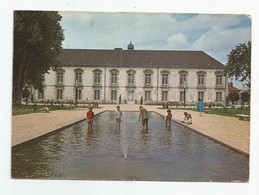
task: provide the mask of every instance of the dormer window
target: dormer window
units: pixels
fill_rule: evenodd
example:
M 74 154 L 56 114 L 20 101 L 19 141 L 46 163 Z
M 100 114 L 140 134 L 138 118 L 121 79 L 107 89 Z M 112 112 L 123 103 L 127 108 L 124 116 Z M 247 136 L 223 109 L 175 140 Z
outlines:
M 94 76 L 94 83 L 96 84 L 100 84 L 100 73 L 95 73 Z
M 45 77 L 44 72 L 41 76 L 41 82 L 43 83 L 45 81 Z
M 185 85 L 187 85 L 187 78 L 188 72 L 184 70 L 182 70 L 178 72 L 180 76 L 180 80 L 179 83 L 181 87 Z
M 98 85 L 101 84 L 101 75 L 102 71 L 98 69 L 96 69 L 93 71 L 94 75 L 94 84 Z
M 162 83 L 163 85 L 167 85 L 168 83 L 168 74 L 164 73 L 163 75 L 162 73 Z
M 134 82 L 134 73 L 132 72 L 131 71 L 128 75 L 128 82 L 129 84 L 133 84 Z
M 82 82 L 82 73 L 76 73 L 76 80 L 77 84 L 81 84 Z
M 151 74 L 145 74 L 145 84 L 150 85 L 151 83 Z
M 112 73 L 111 76 L 111 83 L 113 84 L 117 84 L 117 73 Z
M 216 75 L 216 85 L 218 86 L 222 86 L 222 75 Z
M 64 81 L 64 76 L 65 70 L 61 69 L 57 70 L 57 84 L 62 84 Z
M 82 84 L 82 78 L 83 70 L 79 68 L 78 68 L 74 70 L 75 74 L 75 80 L 76 84 Z
M 205 81 L 204 77 L 205 79 L 204 75 L 198 75 L 198 84 L 199 86 L 203 86 L 204 84 L 204 79 Z
M 197 82 L 198 87 L 205 87 L 205 82 L 206 84 L 205 80 L 206 82 L 205 78 L 206 80 L 206 72 L 202 71 L 198 71 L 200 72 L 197 72 L 198 82 L 198 84 Z
M 110 69 L 110 74 L 111 78 L 110 76 L 111 80 L 110 81 L 112 85 L 117 84 L 118 84 L 118 75 L 119 71 L 116 69 L 112 69 L 111 71 Z
M 180 85 L 184 85 L 186 80 L 186 74 L 180 74 Z
M 169 83 L 169 76 L 170 72 L 166 70 L 162 71 L 161 70 L 162 78 L 162 85 L 168 85 Z
M 63 81 L 63 72 L 58 72 L 57 75 L 57 81 L 58 83 L 62 83 Z
M 150 86 L 152 82 L 152 77 L 153 71 L 148 69 L 149 70 L 144 70 L 143 72 L 145 76 L 144 79 L 145 77 L 144 83 L 145 85 Z
M 221 87 L 223 83 L 223 72 L 221 71 L 217 71 L 215 72 L 216 78 L 216 87 Z
M 131 85 L 135 84 L 135 75 L 136 71 L 132 70 L 128 70 L 130 71 L 127 71 L 128 75 L 128 84 Z

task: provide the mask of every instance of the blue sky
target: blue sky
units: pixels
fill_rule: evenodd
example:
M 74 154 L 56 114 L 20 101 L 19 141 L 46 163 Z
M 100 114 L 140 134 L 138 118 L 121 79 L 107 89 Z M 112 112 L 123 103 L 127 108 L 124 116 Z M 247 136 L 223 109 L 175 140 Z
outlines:
M 140 50 L 144 49 L 151 50 L 202 50 L 224 64 L 227 62 L 227 54 L 240 43 L 247 43 L 251 38 L 251 20 L 249 16 L 245 15 L 239 15 L 231 14 L 227 15 L 215 14 L 198 14 L 148 13 L 121 13 L 117 12 L 111 13 L 99 12 L 60 12 L 62 19 L 61 24 L 64 30 L 65 39 L 63 43 L 63 48 L 86 49 L 106 49 L 121 48 L 126 49 L 129 41 L 132 41 L 136 50 Z M 234 82 L 237 87 L 242 88 L 242 83 Z

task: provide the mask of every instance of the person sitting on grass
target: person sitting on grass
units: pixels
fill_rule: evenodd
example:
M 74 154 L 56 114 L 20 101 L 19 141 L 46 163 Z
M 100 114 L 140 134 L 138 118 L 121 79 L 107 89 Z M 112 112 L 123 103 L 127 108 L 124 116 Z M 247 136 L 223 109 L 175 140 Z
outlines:
M 45 104 L 44 102 L 44 106 L 43 104 L 42 110 L 46 112 L 47 113 L 49 113 L 49 109 Z
M 188 114 L 187 112 L 184 112 L 184 115 L 181 121 L 182 123 L 186 122 L 187 124 Z
M 167 110 L 166 120 L 165 121 L 166 126 L 167 128 L 167 123 L 169 123 L 169 127 L 171 127 L 171 125 L 172 115 L 171 110 Z
M 188 114 L 187 121 L 188 124 L 192 124 L 192 118 L 191 114 Z
M 87 113 L 87 115 L 86 119 L 88 123 L 88 130 L 92 130 L 94 116 L 94 112 L 92 111 L 93 109 L 90 105 L 89 110 Z

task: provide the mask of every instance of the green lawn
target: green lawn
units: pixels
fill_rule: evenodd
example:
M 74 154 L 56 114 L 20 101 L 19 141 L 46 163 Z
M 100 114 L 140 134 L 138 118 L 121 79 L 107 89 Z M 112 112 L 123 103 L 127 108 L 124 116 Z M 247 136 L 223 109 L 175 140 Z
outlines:
M 18 115 L 34 113 L 43 112 L 41 109 L 42 108 L 41 104 L 40 106 L 36 105 L 38 106 L 30 105 L 23 105 L 21 106 L 13 106 L 12 109 L 12 114 L 13 116 Z M 60 110 L 65 109 L 65 107 L 57 106 L 47 106 L 50 110 L 51 111 L 56 110 Z
M 236 114 L 241 114 L 250 115 L 250 108 L 206 108 L 203 110 L 211 110 L 211 114 L 215 114 L 224 116 L 237 117 L 239 116 Z M 176 108 L 170 107 L 167 109 L 176 110 L 190 110 L 198 112 L 197 108 L 187 108 L 181 107 L 183 108 Z M 157 109 L 165 109 L 161 107 L 160 107 Z
M 43 105 L 37 105 L 36 107 L 33 105 L 24 105 L 20 106 L 13 106 L 12 109 L 12 116 L 21 115 L 26 114 L 35 113 L 44 112 L 41 110 L 42 106 Z M 56 106 L 47 105 L 48 109 L 49 107 L 50 112 L 56 110 L 63 110 L 68 109 L 65 106 L 61 107 L 63 106 L 58 106 L 54 105 Z M 78 106 L 78 108 L 83 108 L 87 109 L 89 107 L 84 107 Z M 93 108 L 95 109 L 99 109 L 102 107 L 96 107 L 98 108 Z

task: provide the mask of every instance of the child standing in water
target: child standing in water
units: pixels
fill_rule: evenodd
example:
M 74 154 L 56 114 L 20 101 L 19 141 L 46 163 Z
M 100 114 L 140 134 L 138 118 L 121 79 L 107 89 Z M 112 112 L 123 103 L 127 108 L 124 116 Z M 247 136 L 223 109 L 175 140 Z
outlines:
M 169 127 L 171 127 L 171 123 L 172 117 L 171 110 L 167 110 L 166 121 L 165 119 L 166 126 L 167 128 L 167 123 L 169 123 Z
M 142 106 L 139 107 L 140 111 L 139 120 L 138 118 L 139 122 L 141 117 L 142 117 L 142 131 L 144 131 L 146 125 L 146 131 L 148 131 L 148 111 Z
M 115 112 L 114 119 L 115 117 L 115 128 L 117 131 L 117 127 L 119 131 L 120 129 L 120 125 L 123 115 L 121 109 L 120 111 L 120 107 L 118 104 L 117 109 Z
M 88 130 L 92 130 L 93 120 L 94 116 L 94 112 L 92 111 L 93 109 L 90 105 L 89 110 L 87 113 L 86 119 L 88 123 Z

